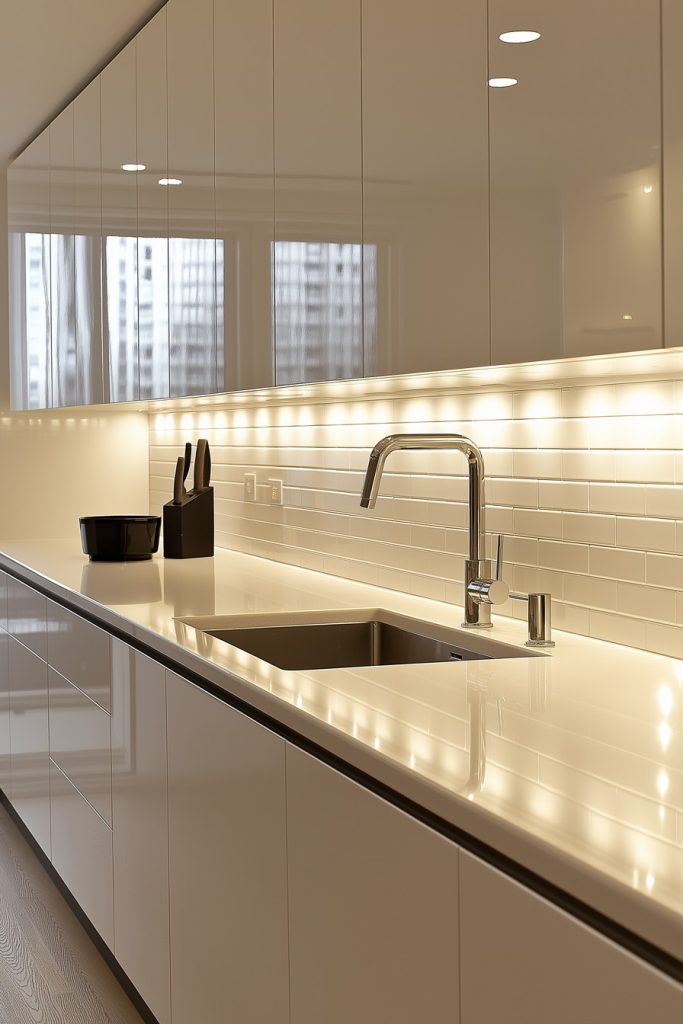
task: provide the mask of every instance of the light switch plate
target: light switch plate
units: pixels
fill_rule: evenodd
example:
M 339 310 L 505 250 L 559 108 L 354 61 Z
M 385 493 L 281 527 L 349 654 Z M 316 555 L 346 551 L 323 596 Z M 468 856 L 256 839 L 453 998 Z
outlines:
M 276 505 L 283 505 L 283 483 L 282 479 L 276 478 L 269 478 L 267 481 L 269 488 L 269 499 L 271 504 Z
M 251 502 L 255 501 L 256 493 L 256 474 L 248 473 L 244 475 L 244 500 Z

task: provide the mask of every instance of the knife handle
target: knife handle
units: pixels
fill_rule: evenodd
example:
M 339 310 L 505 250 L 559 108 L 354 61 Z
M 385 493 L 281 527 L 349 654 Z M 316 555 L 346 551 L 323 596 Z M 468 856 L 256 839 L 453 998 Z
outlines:
M 209 487 L 211 474 L 211 457 L 209 444 L 207 440 L 204 461 L 204 467 L 203 486 L 205 489 Z
M 178 505 L 182 504 L 183 490 L 183 483 L 184 461 L 184 457 L 178 457 L 174 476 L 173 493 L 173 504 Z
M 193 489 L 196 494 L 203 489 L 204 485 L 206 456 L 208 445 L 208 440 L 200 438 L 197 443 L 195 455 L 194 474 L 194 485 Z

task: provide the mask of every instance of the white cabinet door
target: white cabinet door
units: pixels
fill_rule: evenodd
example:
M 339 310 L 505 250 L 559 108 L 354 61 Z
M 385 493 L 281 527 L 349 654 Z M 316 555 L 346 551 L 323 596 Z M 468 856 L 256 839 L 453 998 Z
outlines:
M 627 1024 L 678 1024 L 683 1018 L 683 988 L 642 961 L 524 887 L 473 856 L 461 854 L 461 950 L 462 1024 L 489 1024 L 496 1021 L 526 1024 L 605 1024 L 612 1021 Z
M 112 774 L 115 956 L 160 1023 L 170 1022 L 170 963 L 169 940 L 167 779 L 165 668 L 116 639 L 112 639 Z
M 218 390 L 231 391 L 273 385 L 271 257 L 274 215 L 273 167 L 273 0 L 214 0 L 215 145 L 217 256 L 224 255 L 217 265 L 218 337 Z
M 393 1024 L 458 1024 L 458 847 L 317 760 L 287 745 L 287 800 L 292 1024 L 376 1024 L 383 1021 Z
M 362 376 L 362 252 L 361 51 L 360 4 L 326 0 L 274 0 L 274 104 L 275 236 L 273 260 L 275 339 L 275 383 L 279 385 Z
M 11 639 L 4 629 L 0 626 L 0 788 L 11 801 L 10 739 L 9 668 L 9 646 Z
M 103 274 L 103 324 L 109 391 L 104 398 L 114 402 L 139 399 L 137 239 L 137 179 L 136 84 L 136 41 L 134 38 L 101 73 L 101 123 Z
M 421 0 L 364 0 L 362 5 L 363 201 L 364 325 L 365 376 L 445 369 L 489 363 L 488 156 L 486 61 L 486 4 L 478 0 Z
M 146 168 L 137 174 L 138 236 L 137 274 L 139 307 L 139 399 L 169 397 L 168 201 L 170 192 L 175 186 L 168 184 L 167 133 L 166 9 L 162 8 L 145 26 L 136 38 L 137 86 L 137 161 Z
M 662 346 L 661 189 L 661 104 L 660 3 L 656 0 L 555 3 L 533 0 L 513 5 L 504 0 L 489 0 L 489 112 L 492 363 L 496 364 L 657 348 Z M 537 32 L 540 37 L 520 45 L 508 40 L 511 29 Z M 680 106 L 677 91 L 672 106 Z
M 174 1024 L 224 1024 L 229 1021 L 263 1024 L 284 1024 L 289 1020 L 288 991 L 285 790 L 285 742 L 220 701 L 172 673 L 167 673 L 170 910 L 171 914 L 172 1016 Z
M 110 827 L 56 765 L 50 760 L 50 803 L 52 846 L 52 864 L 93 925 L 109 947 L 113 951 L 113 897 L 112 832 Z
M 213 0 L 169 0 L 167 5 L 168 157 L 168 176 L 181 182 L 178 186 L 168 186 L 169 237 L 170 396 L 205 394 L 217 391 L 217 298 L 216 279 L 222 274 L 222 246 L 217 246 L 215 222 L 213 28 Z
M 74 104 L 70 103 L 52 122 L 49 129 L 50 159 L 51 339 L 52 403 L 56 407 L 81 404 L 78 385 L 78 365 L 76 321 L 74 208 L 75 198 L 74 135 Z
M 9 682 L 11 765 L 12 784 L 11 791 L 13 806 L 31 834 L 46 854 L 50 857 L 50 791 L 49 768 L 48 690 L 47 667 L 45 662 L 13 637 L 9 637 Z

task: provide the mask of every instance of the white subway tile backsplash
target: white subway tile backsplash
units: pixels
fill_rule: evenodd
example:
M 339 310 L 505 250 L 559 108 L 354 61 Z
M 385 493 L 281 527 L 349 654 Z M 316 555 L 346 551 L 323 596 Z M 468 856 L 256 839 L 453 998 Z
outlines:
M 188 437 L 207 436 L 212 446 L 217 544 L 276 560 L 440 600 L 460 601 L 467 544 L 467 467 L 457 452 L 404 452 L 391 455 L 374 513 L 359 508 L 359 495 L 370 449 L 383 435 L 411 430 L 468 433 L 483 447 L 486 467 L 486 531 L 506 534 L 504 573 L 514 589 L 551 591 L 555 627 L 683 657 L 683 381 L 619 382 L 604 385 L 447 392 L 431 379 L 431 391 L 388 391 L 381 397 L 363 397 L 364 383 L 348 384 L 349 401 L 292 399 L 285 390 L 274 392 L 272 405 L 241 396 L 239 405 L 227 395 L 224 406 L 150 414 L 149 474 L 152 508 L 159 508 L 170 494 L 176 458 Z M 284 479 L 284 507 L 243 502 L 243 477 L 249 470 L 257 474 L 257 497 L 267 498 L 266 477 L 276 474 Z M 506 602 L 501 611 L 520 619 L 527 614 L 522 602 Z

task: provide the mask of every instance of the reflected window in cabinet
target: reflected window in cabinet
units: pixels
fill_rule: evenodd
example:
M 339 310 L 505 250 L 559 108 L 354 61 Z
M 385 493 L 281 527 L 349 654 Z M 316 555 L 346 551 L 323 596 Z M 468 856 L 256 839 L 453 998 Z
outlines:
M 173 379 L 171 383 L 172 394 L 190 394 L 212 389 L 215 376 L 215 345 L 213 313 L 208 313 L 208 296 L 213 296 L 215 273 L 221 281 L 223 270 L 223 241 L 210 238 L 173 238 L 173 259 L 169 260 L 169 246 L 167 238 L 148 238 L 141 247 L 135 237 L 108 236 L 105 248 L 106 332 L 110 361 L 110 385 L 111 401 L 135 392 L 144 400 L 169 392 L 169 346 L 172 353 Z M 173 296 L 169 319 L 168 292 Z M 169 337 L 169 321 L 174 326 Z
M 12 407 L 34 409 L 47 407 L 50 403 L 50 239 L 48 234 L 32 232 L 12 232 L 9 238 L 10 282 L 10 332 L 12 352 Z
M 282 240 L 273 243 L 271 261 L 273 279 L 275 375 L 275 384 L 280 385 L 314 381 L 363 377 L 364 370 L 362 325 L 375 320 L 377 304 L 376 289 L 377 274 L 368 272 L 368 267 L 376 267 L 377 246 L 345 242 L 309 240 Z

